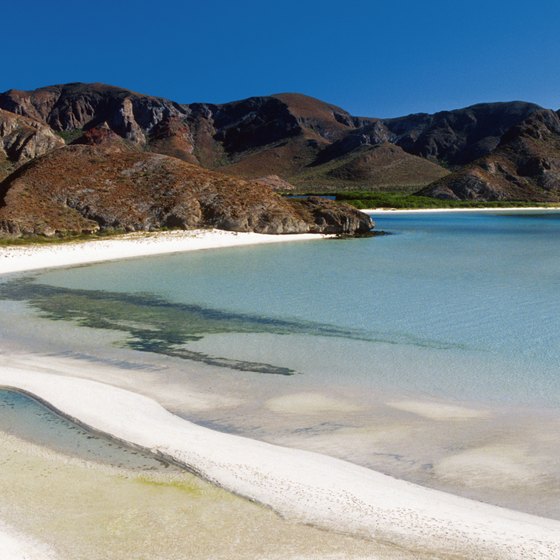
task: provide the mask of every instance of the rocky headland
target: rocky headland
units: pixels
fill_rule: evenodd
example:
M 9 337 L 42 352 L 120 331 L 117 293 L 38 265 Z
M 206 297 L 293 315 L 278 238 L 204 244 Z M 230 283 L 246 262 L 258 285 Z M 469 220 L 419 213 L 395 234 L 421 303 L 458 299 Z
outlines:
M 11 236 L 92 233 L 102 230 L 149 231 L 163 228 L 182 229 L 209 227 L 235 231 L 277 234 L 298 233 L 328 233 L 351 234 L 368 232 L 373 226 L 370 218 L 352 207 L 323 199 L 312 198 L 305 200 L 284 198 L 265 185 L 217 173 L 166 155 L 86 145 L 75 145 L 54 150 L 20 168 L 0 184 L 0 233 Z

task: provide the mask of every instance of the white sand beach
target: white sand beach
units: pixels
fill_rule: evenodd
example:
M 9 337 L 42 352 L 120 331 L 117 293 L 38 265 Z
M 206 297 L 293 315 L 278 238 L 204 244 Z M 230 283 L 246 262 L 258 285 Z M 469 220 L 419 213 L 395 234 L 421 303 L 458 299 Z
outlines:
M 56 558 L 52 550 L 47 546 L 31 538 L 13 530 L 4 523 L 0 522 L 0 558 L 7 560 L 53 560 Z
M 317 240 L 328 236 L 314 234 L 272 235 L 214 230 L 191 230 L 150 233 L 133 233 L 109 239 L 96 239 L 72 242 L 0 247 L 0 275 L 10 273 L 81 264 L 147 256 L 218 248 L 287 242 Z
M 433 558 L 556 559 L 560 557 L 560 522 L 481 503 L 399 480 L 351 463 L 316 453 L 292 449 L 215 431 L 194 424 L 172 414 L 151 398 L 104 383 L 73 377 L 70 370 L 61 375 L 36 370 L 14 356 L 7 356 L 0 368 L 0 385 L 29 393 L 64 415 L 90 428 L 169 458 L 223 488 L 271 508 L 285 518 L 331 530 L 349 533 Z M 0 274 L 164 253 L 252 244 L 317 239 L 316 235 L 275 236 L 209 231 L 125 236 L 125 238 L 48 246 L 0 248 Z M 31 558 L 32 541 L 13 533 L 0 525 L 0 547 L 4 541 L 14 550 L 13 558 Z M 439 409 L 434 413 L 408 401 L 392 403 L 394 407 L 422 415 L 462 417 L 474 414 L 467 409 Z M 345 402 L 333 403 L 303 395 L 296 407 L 310 399 L 318 410 L 330 406 L 345 407 Z M 289 414 L 293 407 L 282 399 L 268 404 Z

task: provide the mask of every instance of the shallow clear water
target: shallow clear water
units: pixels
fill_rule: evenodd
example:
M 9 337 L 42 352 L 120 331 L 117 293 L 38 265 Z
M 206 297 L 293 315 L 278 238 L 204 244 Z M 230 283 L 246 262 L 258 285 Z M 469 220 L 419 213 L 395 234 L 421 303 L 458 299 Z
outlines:
M 151 396 L 175 413 L 212 428 L 333 455 L 414 482 L 509 507 L 560 519 L 560 374 L 560 299 L 560 212 L 514 212 L 510 214 L 382 214 L 376 224 L 393 235 L 364 239 L 302 242 L 198 252 L 114 262 L 35 274 L 0 284 L 0 326 L 4 347 L 33 369 L 99 379 Z
M 81 459 L 119 467 L 144 471 L 175 470 L 166 463 L 147 453 L 122 445 L 115 441 L 93 433 L 59 415 L 32 398 L 19 392 L 0 389 L 0 430 L 4 432 L 35 444 L 44 445 L 57 452 Z
M 252 560 L 256 558 L 301 560 L 321 557 L 331 560 L 372 558 L 417 559 L 433 559 L 434 555 L 411 553 L 347 535 L 331 533 L 282 519 L 268 509 L 233 495 L 179 469 L 142 471 L 124 460 L 124 465 L 132 468 L 116 468 L 97 464 L 82 459 L 92 457 L 78 450 L 78 459 L 52 450 L 53 434 L 46 434 L 44 445 L 37 445 L 3 432 L 7 418 L 0 418 L 0 519 L 24 534 L 35 538 L 49 547 L 59 560 L 210 560 Z M 4 394 L 2 398 L 18 410 L 18 420 L 34 423 L 35 407 Z M 0 548 L 0 559 L 9 560 L 4 553 Z M 69 439 L 84 439 L 74 433 Z
M 167 346 L 248 363 L 264 363 L 300 373 L 310 373 L 350 384 L 420 391 L 434 396 L 557 407 L 560 402 L 559 348 L 560 328 L 560 212 L 517 212 L 509 214 L 400 214 L 379 216 L 378 227 L 395 235 L 368 239 L 302 243 L 187 254 L 110 263 L 42 274 L 36 282 L 62 288 L 156 295 L 167 303 L 197 305 L 211 313 L 217 311 L 233 314 L 234 321 L 218 328 L 201 325 L 199 342 L 190 333 L 169 333 Z M 162 308 L 148 299 L 140 303 L 144 310 Z M 269 333 L 260 343 L 256 333 Z M 333 330 L 325 341 L 324 328 Z M 295 333 L 291 341 L 285 336 L 287 332 Z M 131 334 L 138 339 L 138 329 Z

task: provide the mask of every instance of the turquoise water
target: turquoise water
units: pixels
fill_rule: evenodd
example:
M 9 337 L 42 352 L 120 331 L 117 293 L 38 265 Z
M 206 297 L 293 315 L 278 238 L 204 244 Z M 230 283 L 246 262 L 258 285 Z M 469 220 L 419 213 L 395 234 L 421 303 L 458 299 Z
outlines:
M 79 376 L 106 382 L 152 397 L 174 413 L 209 427 L 275 443 L 329 454 L 413 482 L 484 501 L 560 519 L 560 374 L 560 303 L 560 212 L 384 214 L 376 217 L 377 226 L 392 235 L 363 239 L 300 242 L 197 252 L 106 263 L 25 275 L 0 282 L 0 356 L 35 370 Z M 144 458 L 114 450 L 103 441 L 98 442 L 40 408 L 29 414 L 28 401 L 17 402 L 18 417 L 5 416 L 0 399 L 0 427 L 26 439 L 53 447 L 61 452 L 108 463 L 143 468 Z
M 556 407 L 560 402 L 560 298 L 560 212 L 514 212 L 510 213 L 414 214 L 374 215 L 378 227 L 394 235 L 365 239 L 308 242 L 192 253 L 94 265 L 42 274 L 24 292 L 4 291 L 4 298 L 29 300 L 48 317 L 124 331 L 132 348 L 203 361 L 207 364 L 246 371 L 306 375 L 331 382 L 416 391 L 433 396 Z M 90 310 L 102 298 L 113 316 L 106 324 Z M 32 297 L 37 284 L 58 290 Z M 56 308 L 44 302 L 55 295 L 58 301 Z

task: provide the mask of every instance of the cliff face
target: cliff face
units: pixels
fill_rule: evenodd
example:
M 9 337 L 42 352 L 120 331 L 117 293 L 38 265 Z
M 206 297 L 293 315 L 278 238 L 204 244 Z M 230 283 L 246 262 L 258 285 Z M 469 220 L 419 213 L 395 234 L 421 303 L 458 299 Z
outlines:
M 517 200 L 543 202 L 553 202 L 560 201 L 560 118 L 556 112 L 545 110 L 535 112 L 522 122 L 510 129 L 502 138 L 501 142 L 494 151 L 422 190 L 419 194 L 441 198 L 469 200 Z
M 4 110 L 0 110 L 0 180 L 20 165 L 51 150 L 64 145 L 64 141 L 47 126 L 37 121 L 19 116 Z
M 444 162 L 451 166 L 464 165 L 493 151 L 499 144 L 503 135 L 512 127 L 518 124 L 541 108 L 534 104 L 522 102 L 509 102 L 505 103 L 484 103 L 461 109 L 439 112 L 432 115 L 419 114 L 385 120 L 383 122 L 396 143 L 408 152 L 435 161 Z
M 254 178 L 274 174 L 302 188 L 376 188 L 394 185 L 402 179 L 409 185 L 425 185 L 448 173 L 439 163 L 453 166 L 465 164 L 493 151 L 506 131 L 539 108 L 535 105 L 519 102 L 486 104 L 428 115 L 420 114 L 392 119 L 359 118 L 334 105 L 300 94 L 282 94 L 258 97 L 222 104 L 195 103 L 187 105 L 107 85 L 74 83 L 24 91 L 11 90 L 0 95 L 0 108 L 40 121 L 63 134 L 69 142 L 91 143 L 93 133 L 98 142 L 108 134 L 90 131 L 109 131 L 139 149 L 172 156 L 208 168 L 247 178 Z M 388 143 L 399 146 L 401 151 L 371 153 L 362 157 L 369 149 Z M 349 165 L 360 170 L 349 170 Z
M 41 88 L 31 91 L 10 90 L 0 95 L 0 108 L 46 123 L 55 131 L 74 131 L 97 126 L 106 123 L 108 127 L 122 137 L 134 143 L 145 143 L 146 135 L 157 125 L 171 116 L 185 114 L 179 105 L 167 100 L 135 93 L 125 89 L 101 84 L 90 84 L 72 83 Z
M 165 227 L 176 228 L 211 227 L 237 231 L 253 231 L 263 233 L 350 233 L 367 232 L 373 225 L 370 218 L 352 208 L 327 201 L 300 201 L 284 199 L 264 185 L 219 174 L 165 155 L 83 145 L 58 149 L 25 165 L 0 184 L 0 232 L 6 235 L 41 234 L 92 232 L 102 229 L 149 230 Z

